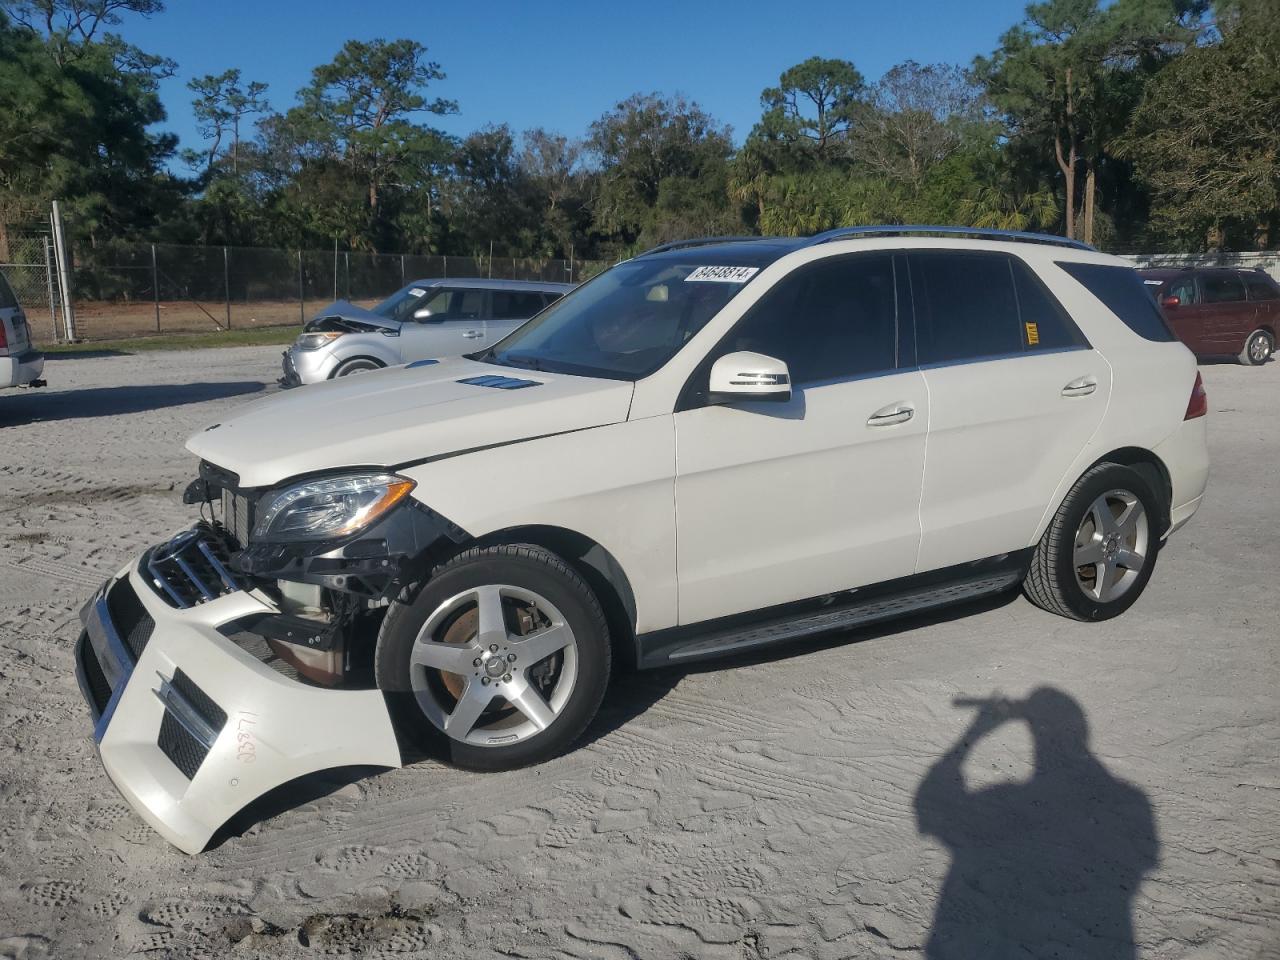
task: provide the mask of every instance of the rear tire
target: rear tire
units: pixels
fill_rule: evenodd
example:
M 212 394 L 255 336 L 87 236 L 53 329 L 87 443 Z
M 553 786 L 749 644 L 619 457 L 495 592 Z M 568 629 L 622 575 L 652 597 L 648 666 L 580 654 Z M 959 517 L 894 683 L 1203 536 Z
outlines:
M 586 582 L 560 557 L 540 547 L 521 543 L 471 548 L 435 570 L 411 602 L 394 601 L 382 625 L 375 653 L 375 675 L 399 733 L 428 753 L 472 770 L 506 770 L 547 760 L 569 748 L 595 716 L 607 687 L 611 666 L 611 647 L 604 613 Z
M 344 362 L 337 367 L 332 377 L 336 378 L 367 372 L 383 368 L 383 364 L 375 360 L 367 358 L 356 358 Z
M 1275 339 L 1267 330 L 1257 329 L 1250 335 L 1238 357 L 1239 362 L 1246 365 L 1264 365 L 1275 352 Z
M 1150 483 L 1136 470 L 1119 464 L 1105 463 L 1095 466 L 1078 480 L 1062 503 L 1037 546 L 1023 586 L 1027 598 L 1045 610 L 1068 618 L 1097 622 L 1117 616 L 1129 608 L 1143 592 L 1152 574 L 1160 545 L 1160 522 L 1165 513 Z

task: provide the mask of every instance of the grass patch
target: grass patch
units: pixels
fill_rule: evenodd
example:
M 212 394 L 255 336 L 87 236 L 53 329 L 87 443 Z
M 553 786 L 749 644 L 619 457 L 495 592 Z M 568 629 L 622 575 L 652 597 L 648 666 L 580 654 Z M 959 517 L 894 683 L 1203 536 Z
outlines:
M 286 326 L 270 327 L 207 333 L 176 334 L 63 344 L 52 344 L 39 347 L 44 354 L 73 356 L 80 355 L 127 354 L 158 350 L 175 350 L 262 345 L 281 345 L 291 343 L 300 331 L 300 324 Z

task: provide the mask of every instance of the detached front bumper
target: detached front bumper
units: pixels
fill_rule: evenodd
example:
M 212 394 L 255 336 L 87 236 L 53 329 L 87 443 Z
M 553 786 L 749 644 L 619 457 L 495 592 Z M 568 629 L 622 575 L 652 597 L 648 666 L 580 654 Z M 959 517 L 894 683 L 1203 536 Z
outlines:
M 236 622 L 250 616 L 279 613 L 269 598 L 257 591 L 234 589 L 190 606 L 178 607 L 145 564 L 136 561 L 103 585 L 81 612 L 84 628 L 75 650 L 77 680 L 90 709 L 102 765 L 123 796 L 158 833 L 186 853 L 198 853 L 225 822 L 257 797 L 297 777 L 329 768 L 356 765 L 399 767 L 402 760 L 382 694 L 376 690 L 334 690 L 314 686 L 277 671 L 256 654 Z
M 329 379 L 339 362 L 331 345 L 326 345 L 314 350 L 302 350 L 292 344 L 282 355 L 282 376 L 279 381 L 280 385 L 285 388 L 320 382 Z

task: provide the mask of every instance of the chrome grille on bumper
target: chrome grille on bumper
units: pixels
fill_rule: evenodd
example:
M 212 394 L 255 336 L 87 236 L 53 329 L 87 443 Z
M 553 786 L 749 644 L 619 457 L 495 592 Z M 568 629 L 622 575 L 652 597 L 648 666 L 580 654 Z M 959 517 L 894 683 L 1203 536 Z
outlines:
M 163 680 L 156 695 L 166 707 L 156 742 L 159 748 L 187 779 L 192 779 L 207 756 L 227 720 L 227 714 L 179 668 L 171 680 Z
M 230 559 L 226 545 L 214 529 L 205 524 L 179 534 L 166 543 L 150 549 L 142 557 L 142 570 L 148 582 L 160 596 L 173 606 L 181 608 L 191 607 L 243 589 L 230 568 Z

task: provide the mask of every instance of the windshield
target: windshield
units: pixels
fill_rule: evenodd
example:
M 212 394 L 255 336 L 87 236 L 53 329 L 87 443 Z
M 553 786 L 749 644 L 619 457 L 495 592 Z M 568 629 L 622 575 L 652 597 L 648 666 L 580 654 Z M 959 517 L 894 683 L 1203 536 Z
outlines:
M 410 285 L 398 291 L 372 308 L 372 312 L 390 320 L 401 322 L 410 320 L 416 307 L 429 291 L 429 288 L 415 285 Z
M 637 380 L 659 369 L 733 297 L 759 269 L 751 266 L 713 266 L 699 263 L 692 254 L 686 263 L 666 259 L 642 259 L 617 265 L 553 305 L 475 359 L 511 366 L 614 379 Z

